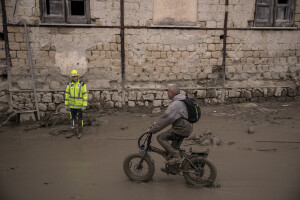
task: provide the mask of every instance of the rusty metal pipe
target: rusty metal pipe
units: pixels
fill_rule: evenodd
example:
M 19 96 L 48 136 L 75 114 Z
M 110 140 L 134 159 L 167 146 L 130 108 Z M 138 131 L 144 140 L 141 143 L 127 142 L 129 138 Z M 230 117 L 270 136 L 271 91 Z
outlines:
M 11 71 L 11 59 L 9 49 L 9 42 L 8 35 L 7 24 L 7 20 L 6 9 L 5 0 L 1 0 L 2 17 L 3 23 L 3 32 L 5 43 L 5 47 L 6 61 L 7 69 L 6 67 L 7 73 L 7 80 L 8 78 L 9 87 L 10 105 L 12 102 L 12 95 L 10 91 L 12 88 Z
M 224 28 L 223 45 L 223 51 L 222 68 L 222 92 L 221 101 L 224 102 L 225 102 L 225 88 L 226 68 L 226 47 L 227 43 L 226 42 L 227 34 L 227 30 L 228 14 L 228 8 L 229 0 L 226 0 L 225 3 L 225 11 L 224 24 Z
M 124 0 L 121 0 L 120 3 L 120 26 L 121 24 L 120 31 L 121 47 L 121 59 L 122 75 L 122 87 L 124 90 L 125 84 L 125 79 L 126 81 L 125 74 L 125 38 L 124 21 Z

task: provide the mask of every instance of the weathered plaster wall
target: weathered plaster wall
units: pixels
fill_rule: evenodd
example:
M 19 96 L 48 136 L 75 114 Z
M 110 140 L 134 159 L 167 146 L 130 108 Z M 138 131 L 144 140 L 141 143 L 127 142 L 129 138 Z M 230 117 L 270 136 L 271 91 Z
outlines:
M 199 86 L 220 86 L 220 75 L 222 60 L 221 52 L 222 48 L 222 43 L 219 36 L 222 31 L 177 30 L 165 30 L 130 30 L 126 31 L 126 59 L 126 78 L 128 87 L 142 87 L 165 88 L 167 83 L 176 81 L 182 86 L 186 87 Z
M 64 101 L 63 92 L 69 79 L 69 73 L 71 69 L 76 68 L 89 88 L 89 102 L 91 106 L 118 107 L 148 107 L 159 113 L 160 108 L 168 105 L 166 88 L 168 84 L 176 82 L 184 88 L 183 93 L 198 99 L 202 103 L 220 103 L 222 91 L 222 58 L 225 0 L 197 0 L 197 21 L 194 27 L 213 28 L 209 30 L 177 29 L 125 28 L 125 74 L 124 91 L 122 86 L 121 43 L 119 27 L 104 28 L 99 26 L 120 26 L 120 0 L 90 0 L 91 13 L 91 23 L 95 27 L 75 26 L 40 26 L 40 15 L 39 0 L 19 0 L 16 9 L 16 13 L 13 17 L 14 1 L 6 0 L 9 24 L 20 22 L 19 26 L 8 26 L 9 35 L 10 53 L 12 61 L 12 85 L 15 90 L 32 90 L 32 83 L 23 23 L 20 19 L 26 19 L 29 26 L 29 39 L 31 43 L 33 65 L 38 93 L 39 108 L 42 114 L 56 110 Z M 287 101 L 296 99 L 300 94 L 300 47 L 299 30 L 259 30 L 243 29 L 249 27 L 248 21 L 254 18 L 255 0 L 229 0 L 229 10 L 228 28 L 239 28 L 244 30 L 228 30 L 226 62 L 226 82 L 225 101 L 230 102 Z M 154 26 L 154 0 L 125 0 L 125 26 Z M 34 96 L 26 91 L 13 93 L 13 101 L 20 107 L 34 108 Z M 300 20 L 300 0 L 296 0 L 295 26 L 299 26 Z M 1 87 L 0 99 L 8 99 L 5 87 Z M 0 41 L 0 58 L 4 56 L 4 43 Z
M 253 86 L 253 87 L 262 85 L 265 86 L 287 85 L 285 86 L 295 85 L 299 85 L 300 81 L 300 38 L 296 31 L 229 31 L 227 42 L 228 42 L 227 49 L 226 71 L 227 83 L 230 86 L 235 86 L 246 87 Z
M 110 26 L 115 25 L 120 25 L 120 0 L 90 0 L 91 18 L 92 19 L 91 22 L 93 24 Z
M 71 70 L 75 69 L 79 71 L 80 75 L 90 83 L 91 88 L 112 88 L 120 86 L 121 70 L 119 39 L 119 33 L 118 29 L 96 29 L 52 28 L 40 27 L 42 28 L 29 27 L 29 39 L 31 43 L 33 69 L 35 69 L 36 82 L 39 89 L 46 89 L 59 90 L 65 86 Z M 26 40 L 23 27 L 9 27 L 10 46 L 12 62 L 12 77 L 13 89 L 32 89 L 32 82 L 30 74 L 30 68 L 27 55 L 27 51 Z

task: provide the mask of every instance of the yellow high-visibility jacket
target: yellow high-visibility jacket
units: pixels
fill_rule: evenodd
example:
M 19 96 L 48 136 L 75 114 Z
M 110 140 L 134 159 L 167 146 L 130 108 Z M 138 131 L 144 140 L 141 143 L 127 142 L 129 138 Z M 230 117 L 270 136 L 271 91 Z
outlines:
M 82 109 L 83 107 L 87 107 L 88 99 L 88 94 L 86 86 L 86 84 L 79 80 L 76 82 L 71 82 L 67 85 L 65 93 L 65 105 L 71 107 L 69 108 L 78 109 Z

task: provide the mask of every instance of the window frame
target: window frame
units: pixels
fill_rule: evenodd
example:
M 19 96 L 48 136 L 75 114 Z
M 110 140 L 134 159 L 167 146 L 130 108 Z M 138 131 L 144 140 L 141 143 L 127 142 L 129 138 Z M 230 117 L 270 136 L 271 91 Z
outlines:
M 42 23 L 57 23 L 76 24 L 90 24 L 90 0 L 61 0 L 62 9 L 62 13 L 60 14 L 47 14 L 47 0 L 40 0 L 41 20 Z M 84 15 L 71 15 L 71 1 L 83 1 L 84 3 Z M 53 0 L 51 1 L 56 1 L 58 2 L 60 0 Z
M 294 23 L 295 4 L 295 0 L 288 0 L 288 4 L 278 4 L 278 0 L 271 0 L 267 3 L 262 2 L 265 0 L 256 0 L 255 4 L 254 21 L 254 27 L 292 27 Z M 281 7 L 287 7 L 288 11 L 288 18 L 287 20 L 283 20 L 277 19 L 278 12 L 278 8 L 280 8 Z M 263 18 L 265 19 L 258 18 L 259 14 L 259 8 L 263 8 L 261 7 L 268 7 L 269 11 L 269 13 L 268 18 Z

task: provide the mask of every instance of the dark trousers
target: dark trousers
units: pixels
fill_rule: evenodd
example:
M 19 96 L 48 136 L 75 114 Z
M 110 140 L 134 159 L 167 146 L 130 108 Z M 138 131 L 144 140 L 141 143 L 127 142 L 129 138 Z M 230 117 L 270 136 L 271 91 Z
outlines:
M 79 127 L 82 126 L 83 126 L 82 110 L 80 109 L 76 109 L 70 108 L 70 112 L 71 126 L 75 127 L 75 124 L 78 123 Z
M 179 149 L 182 142 L 184 138 L 185 137 L 175 134 L 171 129 L 167 131 L 162 133 L 157 136 L 157 140 L 161 146 L 165 149 L 168 154 L 175 154 L 173 153 L 178 152 L 178 148 Z M 168 141 L 172 141 L 171 143 Z

